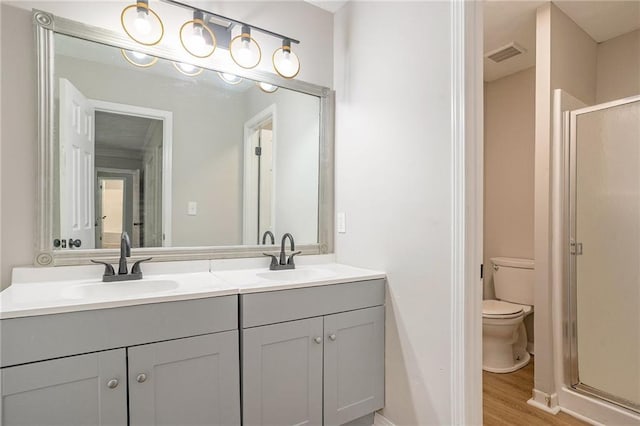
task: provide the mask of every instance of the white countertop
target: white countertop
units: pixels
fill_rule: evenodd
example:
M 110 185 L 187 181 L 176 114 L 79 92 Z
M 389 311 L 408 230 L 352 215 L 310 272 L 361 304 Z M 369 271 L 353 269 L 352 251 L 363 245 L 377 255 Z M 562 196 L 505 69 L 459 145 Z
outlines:
M 294 270 L 271 271 L 266 267 L 254 267 L 262 263 L 250 262 L 251 268 L 233 268 L 243 265 L 242 261 L 217 261 L 173 262 L 162 264 L 148 264 L 148 272 L 142 280 L 105 283 L 101 281 L 102 268 L 94 266 L 60 267 L 56 268 L 18 268 L 14 271 L 13 284 L 0 293 L 0 319 L 4 319 L 154 303 L 299 288 L 385 278 L 385 273 L 336 263 L 319 263 L 327 258 L 318 257 L 316 261 L 309 259 Z M 148 287 L 154 287 L 155 291 L 148 291 Z

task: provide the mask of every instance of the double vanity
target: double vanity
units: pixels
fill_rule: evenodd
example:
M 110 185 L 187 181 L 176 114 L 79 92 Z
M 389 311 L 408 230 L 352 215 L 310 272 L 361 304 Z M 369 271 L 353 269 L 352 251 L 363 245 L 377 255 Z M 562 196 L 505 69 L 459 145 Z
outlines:
M 384 318 L 385 274 L 333 263 L 306 264 L 291 270 L 271 271 L 264 267 L 246 268 L 247 259 L 146 264 L 143 280 L 105 283 L 100 280 L 101 267 L 90 266 L 15 269 L 12 286 L 0 293 L 2 404 L 2 424 L 115 425 L 216 425 L 373 424 L 373 413 L 384 406 Z

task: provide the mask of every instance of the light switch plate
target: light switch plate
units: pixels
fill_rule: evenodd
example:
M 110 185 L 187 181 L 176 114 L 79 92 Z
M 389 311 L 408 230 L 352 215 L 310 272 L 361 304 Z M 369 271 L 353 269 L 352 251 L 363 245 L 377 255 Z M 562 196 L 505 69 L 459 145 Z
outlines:
M 188 209 L 187 214 L 191 216 L 195 216 L 197 213 L 197 202 L 193 201 L 189 201 L 191 202 L 188 202 Z
M 346 214 L 343 212 L 338 212 L 337 215 L 337 221 L 336 226 L 338 234 L 339 233 L 346 233 Z

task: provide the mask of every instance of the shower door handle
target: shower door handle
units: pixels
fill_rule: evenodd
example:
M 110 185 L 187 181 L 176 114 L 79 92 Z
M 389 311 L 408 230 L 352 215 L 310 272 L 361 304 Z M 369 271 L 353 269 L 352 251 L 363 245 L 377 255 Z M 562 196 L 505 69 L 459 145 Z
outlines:
M 572 241 L 570 244 L 570 253 L 573 255 L 582 255 L 583 253 L 583 247 L 582 243 L 580 243 Z

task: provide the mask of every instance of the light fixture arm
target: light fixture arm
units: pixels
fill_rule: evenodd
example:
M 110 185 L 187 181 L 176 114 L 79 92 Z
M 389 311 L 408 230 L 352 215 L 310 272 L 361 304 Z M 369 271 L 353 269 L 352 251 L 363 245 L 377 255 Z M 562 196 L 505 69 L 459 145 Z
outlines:
M 289 43 L 299 44 L 300 41 L 284 35 L 270 31 L 266 29 L 254 26 L 247 23 L 230 18 L 204 9 L 198 8 L 182 2 L 174 0 L 160 0 L 166 3 L 181 7 L 186 8 L 190 10 L 196 10 L 207 15 L 210 15 L 220 19 L 237 25 L 249 27 L 253 30 L 269 35 L 273 37 L 278 38 L 289 41 Z
M 204 13 L 200 10 L 194 10 L 193 13 L 193 23 L 194 27 L 202 27 L 204 23 Z
M 136 11 L 139 12 L 143 12 L 148 15 L 148 8 L 149 10 L 148 0 L 137 0 L 136 5 Z

